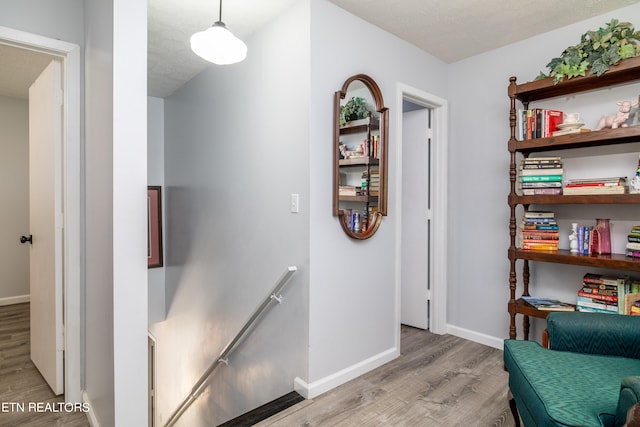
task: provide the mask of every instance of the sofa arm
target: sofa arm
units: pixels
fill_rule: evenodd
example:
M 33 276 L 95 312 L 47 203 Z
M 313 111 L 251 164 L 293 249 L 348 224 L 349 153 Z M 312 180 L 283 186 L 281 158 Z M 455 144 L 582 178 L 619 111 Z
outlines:
M 620 388 L 620 392 L 616 414 L 616 426 L 623 426 L 626 422 L 629 409 L 633 406 L 640 402 L 640 376 L 631 376 L 623 379 Z
M 549 335 L 549 348 L 555 350 L 594 354 L 628 357 L 640 359 L 640 316 L 617 315 L 613 314 L 577 312 L 552 312 L 547 317 L 547 327 Z

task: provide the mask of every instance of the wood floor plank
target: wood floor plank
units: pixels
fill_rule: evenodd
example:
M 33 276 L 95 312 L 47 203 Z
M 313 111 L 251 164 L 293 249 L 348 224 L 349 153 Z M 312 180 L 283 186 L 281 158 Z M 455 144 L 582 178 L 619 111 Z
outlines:
M 72 411 L 72 407 L 59 406 L 64 402 L 63 396 L 55 396 L 30 359 L 29 314 L 29 303 L 25 303 L 0 307 L 0 426 L 43 427 L 57 426 L 72 427 L 85 427 L 89 426 L 87 415 L 79 411 Z
M 449 335 L 436 335 L 429 332 L 404 326 L 401 330 L 401 356 L 385 365 L 316 398 L 302 402 L 256 425 L 260 427 L 327 426 L 343 427 L 396 426 L 426 427 L 479 426 L 512 427 L 514 423 L 508 406 L 507 393 L 508 375 L 502 367 L 502 351 Z

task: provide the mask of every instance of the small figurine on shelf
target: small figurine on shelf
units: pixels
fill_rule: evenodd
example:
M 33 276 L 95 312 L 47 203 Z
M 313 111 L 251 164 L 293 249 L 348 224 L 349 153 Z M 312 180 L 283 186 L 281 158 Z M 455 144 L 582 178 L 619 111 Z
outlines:
M 346 159 L 346 146 L 345 144 L 341 142 L 339 145 L 339 159 Z
M 612 115 L 602 116 L 595 130 L 600 130 L 606 128 L 610 128 L 615 129 L 619 127 L 627 127 L 627 121 L 629 117 L 629 113 L 632 107 L 638 105 L 638 102 L 626 101 L 618 101 L 617 104 L 620 107 L 618 113 Z
M 577 226 L 578 228 L 578 223 L 573 223 L 571 224 L 572 228 L 572 232 L 571 233 L 568 237 L 570 242 L 570 252 L 574 254 L 578 254 L 578 243 L 577 239 L 578 237 L 578 233 Z
M 637 167 L 635 176 L 630 180 L 629 187 L 629 193 L 635 194 L 639 194 L 640 192 L 640 157 L 639 155 L 638 165 Z

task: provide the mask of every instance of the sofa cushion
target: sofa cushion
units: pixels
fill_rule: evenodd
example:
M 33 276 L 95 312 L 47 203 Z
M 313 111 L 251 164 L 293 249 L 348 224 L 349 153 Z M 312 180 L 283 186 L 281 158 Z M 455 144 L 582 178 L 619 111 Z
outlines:
M 505 366 L 509 373 L 509 385 L 519 410 L 525 413 L 540 426 L 564 425 L 569 426 L 606 426 L 613 425 L 615 417 L 621 381 L 627 376 L 640 375 L 640 360 L 613 356 L 606 356 L 549 350 L 532 341 L 505 340 L 504 351 Z

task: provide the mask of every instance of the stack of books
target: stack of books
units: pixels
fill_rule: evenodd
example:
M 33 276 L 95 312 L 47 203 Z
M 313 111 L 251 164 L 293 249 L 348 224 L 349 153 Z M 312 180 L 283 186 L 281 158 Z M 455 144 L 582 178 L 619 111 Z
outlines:
M 361 191 L 362 191 L 361 187 L 354 186 L 350 185 L 340 185 L 339 188 L 339 196 L 355 196 L 360 195 Z
M 554 132 L 558 130 L 558 125 L 562 123 L 563 119 L 563 112 L 558 110 L 543 109 L 538 108 L 534 109 L 522 109 L 518 110 L 516 125 L 517 138 L 521 140 L 541 138 L 551 137 Z
M 629 233 L 627 238 L 627 242 L 625 251 L 625 255 L 631 257 L 640 258 L 640 225 L 635 225 L 637 226 L 633 226 Z
M 640 301 L 635 301 L 637 302 L 634 302 L 630 309 L 630 315 L 640 315 Z
M 591 273 L 586 273 L 583 278 L 583 282 L 582 286 L 578 292 L 577 301 L 577 307 L 578 311 L 591 312 L 600 312 L 612 314 L 631 314 L 633 304 L 640 300 L 640 280 L 625 276 L 617 277 Z
M 526 158 L 521 161 L 520 170 L 520 187 L 522 195 L 553 195 L 562 194 L 563 165 L 560 157 L 540 157 L 536 158 Z
M 626 177 L 612 177 L 608 178 L 577 179 L 567 180 L 564 187 L 563 192 L 564 195 L 589 195 L 612 194 L 624 194 L 627 192 L 626 181 Z
M 371 170 L 369 173 L 369 195 L 374 196 L 379 196 L 380 180 L 379 170 Z M 368 176 L 366 171 L 362 173 L 362 178 L 364 182 Z
M 526 250 L 551 251 L 558 251 L 559 234 L 558 226 L 555 220 L 555 214 L 552 212 L 536 211 L 525 211 L 519 230 L 519 240 L 521 245 L 521 249 Z

